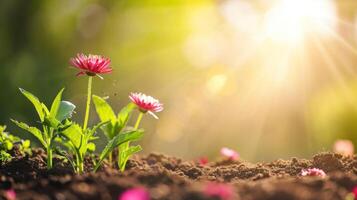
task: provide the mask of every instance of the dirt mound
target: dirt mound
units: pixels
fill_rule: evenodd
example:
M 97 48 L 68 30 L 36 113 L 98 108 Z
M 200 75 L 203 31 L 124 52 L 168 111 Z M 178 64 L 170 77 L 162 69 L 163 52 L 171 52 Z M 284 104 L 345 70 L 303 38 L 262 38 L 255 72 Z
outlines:
M 122 192 L 133 187 L 146 187 L 152 200 L 174 200 L 185 199 L 189 200 L 220 199 L 206 196 L 203 191 L 209 181 L 220 182 L 231 185 L 236 195 L 232 199 L 244 200 L 343 200 L 357 183 L 357 162 L 356 157 L 346 157 L 338 154 L 328 153 L 323 153 L 316 155 L 310 160 L 293 158 L 289 160 L 278 160 L 271 162 L 254 164 L 242 161 L 220 161 L 209 163 L 203 166 L 193 161 L 185 161 L 181 159 L 160 154 L 153 153 L 146 156 L 137 156 L 128 161 L 127 170 L 123 173 L 105 164 L 96 174 L 90 172 L 93 167 L 91 160 L 87 159 L 86 166 L 87 173 L 75 176 L 69 164 L 60 159 L 55 159 L 55 168 L 50 171 L 46 171 L 45 154 L 42 150 L 34 150 L 31 156 L 18 156 L 8 163 L 3 163 L 0 167 L 0 188 L 4 197 L 4 191 L 10 188 L 16 189 L 17 199 L 27 199 L 46 200 L 50 199 L 65 200 L 84 199 L 88 200 L 111 199 L 117 199 Z M 300 170 L 313 167 L 323 169 L 327 174 L 326 178 L 314 177 L 300 177 Z

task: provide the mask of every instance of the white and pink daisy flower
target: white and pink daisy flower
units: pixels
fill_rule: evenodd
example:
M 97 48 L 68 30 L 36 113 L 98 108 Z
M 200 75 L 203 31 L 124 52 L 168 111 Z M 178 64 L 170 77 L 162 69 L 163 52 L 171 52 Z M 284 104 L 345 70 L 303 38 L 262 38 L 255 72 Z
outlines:
M 156 99 L 150 96 L 146 95 L 142 93 L 131 93 L 129 96 L 129 98 L 133 103 L 137 105 L 139 110 L 144 113 L 148 113 L 147 112 L 153 116 L 154 118 L 158 119 L 158 117 L 153 113 L 160 112 L 163 110 L 163 104 L 162 104 Z
M 237 160 L 239 158 L 239 154 L 235 151 L 226 147 L 223 147 L 220 151 L 220 152 L 222 156 L 226 157 L 231 160 Z
M 352 142 L 353 141 L 347 140 L 336 140 L 333 146 L 333 150 L 336 154 L 337 153 L 348 156 L 353 156 L 354 152 L 354 146 Z
M 327 175 L 326 174 L 323 170 L 316 168 L 312 168 L 308 169 L 303 169 L 301 172 L 301 176 L 318 176 L 323 178 Z

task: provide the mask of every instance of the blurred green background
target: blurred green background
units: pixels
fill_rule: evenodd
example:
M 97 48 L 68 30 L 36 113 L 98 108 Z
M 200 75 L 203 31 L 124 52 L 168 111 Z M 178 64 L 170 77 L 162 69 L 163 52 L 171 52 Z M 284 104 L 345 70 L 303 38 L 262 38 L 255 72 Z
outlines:
M 329 150 L 336 139 L 350 139 L 357 143 L 357 43 L 357 2 L 353 0 L 303 0 L 299 1 L 291 0 L 148 0 L 135 1 L 115 0 L 66 0 L 56 1 L 34 0 L 30 1 L 16 0 L 1 0 L 0 5 L 0 91 L 0 123 L 9 125 L 9 131 L 26 138 L 30 136 L 13 126 L 8 119 L 13 118 L 36 125 L 37 116 L 30 104 L 17 89 L 21 87 L 35 94 L 46 103 L 50 103 L 60 88 L 66 87 L 64 98 L 78 105 L 74 120 L 83 121 L 86 91 L 86 77 L 75 77 L 76 70 L 70 68 L 68 60 L 79 52 L 104 55 L 111 58 L 114 73 L 106 76 L 104 80 L 94 79 L 94 95 L 107 96 L 117 111 L 129 101 L 127 96 L 132 91 L 143 92 L 159 99 L 164 103 L 165 108 L 158 121 L 147 115 L 142 124 L 147 131 L 142 143 L 146 153 L 156 151 L 191 159 L 204 155 L 215 158 L 223 145 L 238 151 L 244 159 L 252 161 L 294 157 L 307 157 L 321 150 Z M 96 114 L 92 109 L 91 124 L 98 120 Z

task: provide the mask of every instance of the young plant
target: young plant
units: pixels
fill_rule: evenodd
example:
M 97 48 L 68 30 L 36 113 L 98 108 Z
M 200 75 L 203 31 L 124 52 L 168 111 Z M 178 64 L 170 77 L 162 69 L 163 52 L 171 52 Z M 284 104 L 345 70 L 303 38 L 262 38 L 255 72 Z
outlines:
M 158 119 L 158 117 L 154 114 L 163 110 L 163 104 L 159 102 L 160 101 L 156 99 L 151 96 L 146 95 L 142 93 L 132 93 L 129 95 L 129 99 L 135 104 L 137 109 L 140 111 L 139 115 L 134 126 L 134 130 L 137 130 L 139 126 L 142 119 L 143 115 L 147 113 L 151 115 L 156 119 Z M 137 152 L 137 148 L 135 147 L 130 147 L 130 142 L 127 142 L 119 146 L 120 152 L 119 154 L 120 166 L 121 171 L 124 171 L 125 169 L 126 164 L 130 156 Z
M 97 165 L 95 169 L 96 171 L 104 158 L 109 154 L 109 160 L 111 160 L 111 153 L 117 146 L 119 151 L 118 154 L 118 165 L 121 171 L 124 171 L 127 162 L 130 157 L 134 154 L 142 150 L 141 145 L 134 146 L 130 146 L 130 142 L 141 139 L 144 130 L 138 129 L 140 122 L 144 114 L 148 113 L 152 115 L 157 119 L 159 118 L 153 112 L 159 112 L 163 110 L 163 105 L 157 100 L 150 96 L 140 93 L 131 93 L 129 97 L 132 102 L 130 103 L 119 112 L 118 116 L 115 115 L 111 107 L 107 104 L 105 100 L 97 96 L 94 96 L 93 99 L 96 109 L 101 121 L 109 120 L 111 122 L 103 128 L 104 132 L 110 140 L 106 146 L 104 150 L 100 156 L 100 161 Z M 131 113 L 135 109 L 139 109 L 140 113 L 138 117 L 134 127 L 128 130 L 124 130 Z M 125 139 L 123 138 L 128 137 Z
M 93 76 L 97 76 L 103 79 L 99 74 L 104 74 L 113 72 L 112 71 L 112 67 L 111 69 L 110 64 L 111 62 L 109 58 L 107 58 L 97 55 L 92 55 L 90 54 L 87 56 L 83 54 L 77 54 L 77 57 L 73 58 L 70 60 L 70 64 L 74 67 L 80 70 L 80 72 L 76 74 L 78 75 L 76 76 L 86 75 L 88 76 L 87 97 L 86 109 L 84 121 L 83 125 L 83 129 L 86 129 L 88 124 L 90 110 L 91 98 L 92 86 Z
M 97 129 L 108 122 L 102 122 L 92 128 L 93 129 L 88 128 L 84 129 L 80 127 L 80 125 L 74 123 L 67 129 L 60 133 L 61 137 L 56 140 L 68 148 L 69 153 L 63 152 L 65 151 L 58 150 L 59 154 L 66 157 L 73 167 L 76 173 L 80 174 L 84 172 L 84 159 L 87 152 L 94 152 L 96 146 L 92 141 L 96 139 L 95 134 Z
M 93 76 L 99 76 L 101 79 L 102 77 L 98 75 L 112 72 L 112 68 L 110 66 L 110 59 L 101 56 L 95 55 L 91 55 L 77 54 L 76 57 L 71 59 L 70 62 L 72 66 L 80 70 L 77 76 L 82 75 L 86 75 L 89 77 L 88 81 L 86 110 L 84 120 L 83 127 L 76 125 L 72 128 L 63 133 L 65 136 L 72 144 L 68 146 L 75 154 L 76 159 L 73 163 L 78 173 L 83 173 L 83 160 L 85 153 L 87 149 L 86 145 L 94 143 L 88 143 L 91 141 L 96 129 L 108 123 L 112 124 L 113 120 L 108 117 L 104 117 L 101 123 L 91 130 L 87 128 L 90 110 L 92 82 Z M 138 133 L 129 133 L 123 137 L 114 138 L 111 133 L 108 133 L 109 138 L 113 139 L 111 144 L 115 145 L 122 144 L 122 141 L 128 141 L 128 138 L 134 137 Z M 111 152 L 111 146 L 109 146 L 102 152 Z M 101 163 L 106 153 L 102 153 L 99 163 Z M 117 128 L 112 129 L 117 131 Z M 128 121 L 125 118 L 124 121 Z M 110 125 L 106 126 L 110 128 Z M 122 129 L 119 126 L 118 129 Z M 128 114 L 131 112 L 129 110 Z
M 25 90 L 20 88 L 21 93 L 32 103 L 36 110 L 40 119 L 40 122 L 42 126 L 42 131 L 35 127 L 30 126 L 22 122 L 17 121 L 12 119 L 15 124 L 21 128 L 27 131 L 37 138 L 41 144 L 45 149 L 47 153 L 47 168 L 50 169 L 53 167 L 53 158 L 54 142 L 59 133 L 65 130 L 72 125 L 69 120 L 74 112 L 75 106 L 71 103 L 67 101 L 61 101 L 62 97 L 63 89 L 58 93 L 53 102 L 49 110 L 44 103 L 40 102 L 38 98 L 29 92 Z
M 6 132 L 5 133 L 6 126 L 0 126 L 0 161 L 3 162 L 10 161 L 12 157 L 11 156 L 8 152 L 13 149 L 14 146 L 17 145 L 22 154 L 28 153 L 29 155 L 31 152 L 30 145 L 30 141 L 28 140 L 21 140 L 21 139 Z
M 88 76 L 87 99 L 84 121 L 82 128 L 80 125 L 76 124 L 71 125 L 69 128 L 61 132 L 61 136 L 58 140 L 64 144 L 68 149 L 70 153 L 67 153 L 63 151 L 60 151 L 62 155 L 66 156 L 74 168 L 76 172 L 80 174 L 84 172 L 84 160 L 85 156 L 88 151 L 90 152 L 95 150 L 95 144 L 91 142 L 97 138 L 94 135 L 97 129 L 102 126 L 109 122 L 102 122 L 92 128 L 88 128 L 88 124 L 90 111 L 91 97 L 93 76 L 98 76 L 102 78 L 99 74 L 110 73 L 112 70 L 110 66 L 110 59 L 101 56 L 95 55 L 90 55 L 79 54 L 74 58 L 70 59 L 70 64 L 81 71 L 76 76 L 86 75 Z M 75 156 L 73 157 L 69 156 L 71 152 Z
M 135 104 L 131 103 L 130 103 L 126 106 L 116 115 L 113 110 L 111 106 L 102 98 L 98 96 L 94 95 L 93 96 L 93 102 L 95 106 L 96 111 L 99 117 L 102 122 L 109 121 L 109 123 L 102 127 L 102 129 L 108 140 L 109 141 L 113 139 L 116 136 L 120 134 L 127 123 L 133 110 L 136 108 Z M 112 152 L 109 152 L 108 157 L 109 155 L 109 164 L 112 165 Z
M 97 170 L 104 159 L 108 156 L 109 158 L 109 164 L 112 165 L 112 153 L 114 149 L 123 144 L 127 142 L 132 141 L 139 140 L 143 135 L 143 130 L 123 130 L 126 126 L 132 112 L 136 107 L 135 103 L 130 103 L 126 106 L 116 115 L 113 110 L 111 106 L 102 98 L 93 94 L 93 100 L 97 113 L 99 117 L 102 122 L 108 121 L 109 123 L 102 127 L 103 132 L 107 137 L 109 141 L 105 148 L 101 153 L 99 161 L 94 169 Z M 132 147 L 126 153 L 127 157 L 137 152 L 141 151 L 141 147 L 139 146 Z M 118 166 L 121 166 L 121 163 L 118 159 Z M 119 155 L 122 153 L 119 151 Z

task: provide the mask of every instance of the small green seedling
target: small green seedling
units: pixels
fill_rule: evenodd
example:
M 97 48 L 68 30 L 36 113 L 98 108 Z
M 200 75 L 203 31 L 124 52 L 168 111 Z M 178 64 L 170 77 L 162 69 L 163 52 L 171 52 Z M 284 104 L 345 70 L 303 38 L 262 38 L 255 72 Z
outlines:
M 21 140 L 21 139 L 6 132 L 5 133 L 6 126 L 0 126 L 0 160 L 1 162 L 5 162 L 10 161 L 12 157 L 11 156 L 9 153 L 10 149 L 11 151 L 15 145 L 17 145 L 21 153 L 26 154 L 24 153 L 30 154 L 31 152 L 30 145 L 30 141 L 28 140 Z
M 59 151 L 61 155 L 66 157 L 73 167 L 76 173 L 80 174 L 84 172 L 84 162 L 85 156 L 87 152 L 91 153 L 95 151 L 96 145 L 91 141 L 98 139 L 95 135 L 97 129 L 106 124 L 108 122 L 102 122 L 95 126 L 91 130 L 90 128 L 82 129 L 79 124 L 74 123 L 68 128 L 59 134 L 62 136 L 58 138 L 57 141 L 66 146 L 68 150 L 68 152 L 63 151 Z
M 64 89 L 60 90 L 60 91 L 55 98 L 49 111 L 44 103 L 40 102 L 38 98 L 29 92 L 25 90 L 20 88 L 21 93 L 32 103 L 36 110 L 40 119 L 40 124 L 42 127 L 42 131 L 35 127 L 30 126 L 25 123 L 16 121 L 12 119 L 15 124 L 21 128 L 27 131 L 37 138 L 41 144 L 45 149 L 47 153 L 47 168 L 50 169 L 53 167 L 53 158 L 54 142 L 58 134 L 70 127 L 72 123 L 69 119 L 70 119 L 75 109 L 75 105 L 70 102 L 66 101 L 62 101 L 62 94 Z
M 105 158 L 107 158 L 110 153 L 116 148 L 129 142 L 139 140 L 143 137 L 144 131 L 140 129 L 138 130 L 129 130 L 123 131 L 121 132 L 108 142 L 104 149 L 101 153 L 99 159 L 99 160 L 94 169 L 96 172 L 101 165 Z M 120 159 L 120 155 L 125 156 L 126 160 L 127 161 L 130 156 L 142 150 L 141 146 L 137 145 L 138 146 L 132 146 L 127 149 L 129 150 L 123 151 L 119 151 L 119 168 L 121 166 L 120 161 L 124 161 Z M 124 167 L 119 169 L 122 171 L 126 170 L 125 169 L 125 164 Z
M 121 146 L 131 141 L 139 140 L 143 135 L 144 130 L 125 130 L 125 128 L 132 112 L 137 108 L 135 104 L 130 103 L 126 106 L 116 115 L 113 110 L 111 106 L 102 98 L 93 94 L 93 100 L 97 113 L 99 117 L 102 122 L 109 121 L 109 123 L 102 127 L 103 132 L 107 137 L 109 141 L 102 153 L 101 153 L 99 162 L 96 166 L 95 170 L 97 170 L 101 164 L 104 158 L 109 157 L 109 163 L 112 164 L 112 152 L 115 148 L 118 148 L 118 164 L 119 168 L 123 171 L 125 168 L 125 164 L 130 156 L 142 150 L 140 145 L 130 147 L 124 150 L 119 148 Z

